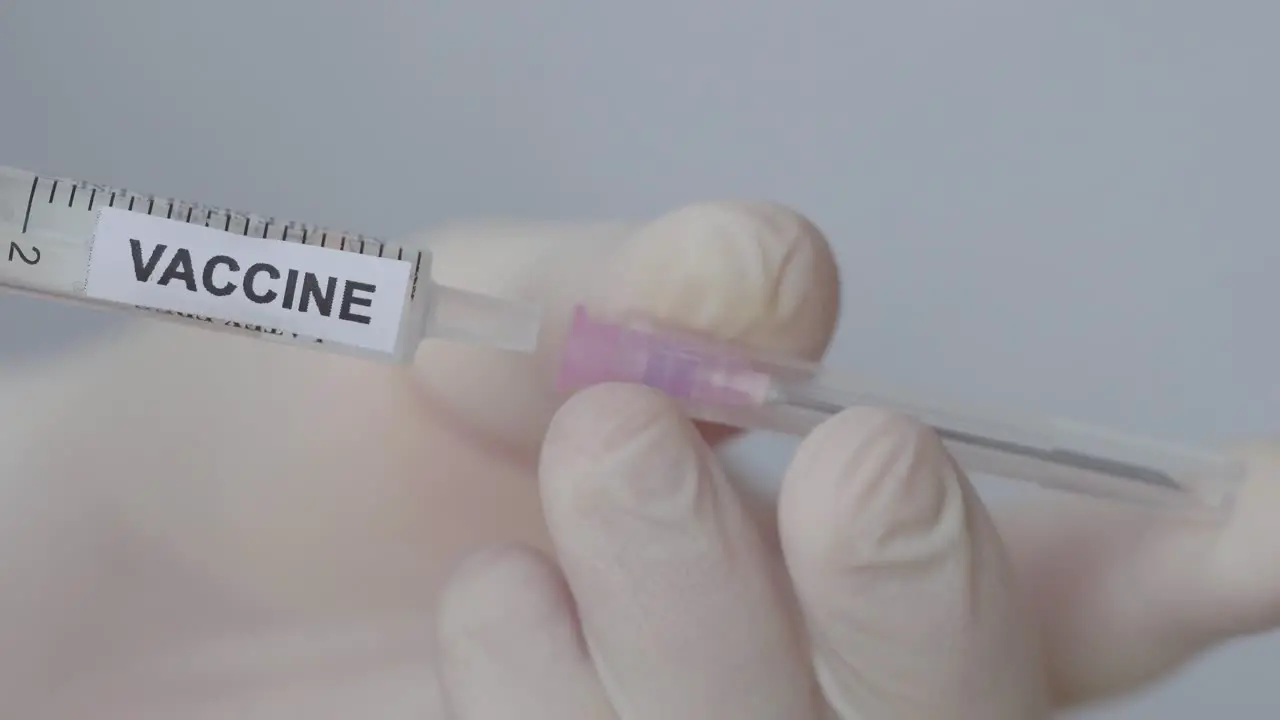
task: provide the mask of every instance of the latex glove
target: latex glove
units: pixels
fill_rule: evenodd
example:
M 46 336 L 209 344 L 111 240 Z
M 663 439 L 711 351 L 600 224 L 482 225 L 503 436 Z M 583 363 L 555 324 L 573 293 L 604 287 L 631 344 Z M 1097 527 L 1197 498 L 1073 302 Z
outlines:
M 1052 497 L 1053 523 L 1024 509 L 999 523 L 1005 541 L 930 433 L 904 419 L 867 410 L 847 413 L 808 437 L 785 480 L 778 512 L 757 516 L 708 449 L 725 431 L 690 427 L 665 400 L 639 388 L 602 387 L 582 393 L 566 406 L 544 389 L 553 358 L 529 362 L 430 343 L 410 373 L 294 349 L 149 323 L 103 350 L 55 366 L 25 369 L 4 388 L 0 567 L 0 715 L 30 718 L 664 718 L 1038 718 L 1060 705 L 1134 687 L 1224 637 L 1273 625 L 1280 595 L 1268 563 L 1276 538 L 1261 521 L 1278 501 L 1258 496 L 1223 534 Z M 584 296 L 599 312 L 642 314 L 723 338 L 813 358 L 822 352 L 835 321 L 836 277 L 830 256 L 813 226 L 772 205 L 721 204 L 684 209 L 637 230 L 617 226 L 540 228 L 514 224 L 446 230 L 435 237 L 439 280 L 469 288 L 539 299 L 560 313 Z M 457 559 L 494 543 L 524 548 L 487 551 L 465 564 L 435 603 Z

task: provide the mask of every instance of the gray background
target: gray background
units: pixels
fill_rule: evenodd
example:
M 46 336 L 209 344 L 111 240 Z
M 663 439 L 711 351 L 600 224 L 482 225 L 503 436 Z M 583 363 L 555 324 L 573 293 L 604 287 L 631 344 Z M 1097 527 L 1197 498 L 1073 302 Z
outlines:
M 563 219 L 644 218 L 688 201 L 725 196 L 765 197 L 793 204 L 829 233 L 845 270 L 847 306 L 832 362 L 921 388 L 1203 443 L 1280 430 L 1280 386 L 1273 379 L 1279 345 L 1271 332 L 1280 246 L 1274 238 L 1280 118 L 1276 91 L 1278 3 L 1270 2 L 773 2 L 766 0 L 649 0 L 641 4 L 590 0 L 223 0 L 197 3 L 168 0 L 0 0 L 0 163 L 394 235 L 438 221 L 497 215 Z M 1280 717 L 1280 641 L 1271 637 L 1231 645 L 1151 695 L 1088 717 L 1119 718 Z M 0 362 L 13 363 L 26 351 L 68 351 L 111 320 L 5 296 L 0 302 Z M 765 463 L 784 463 L 787 443 L 765 440 L 746 450 Z

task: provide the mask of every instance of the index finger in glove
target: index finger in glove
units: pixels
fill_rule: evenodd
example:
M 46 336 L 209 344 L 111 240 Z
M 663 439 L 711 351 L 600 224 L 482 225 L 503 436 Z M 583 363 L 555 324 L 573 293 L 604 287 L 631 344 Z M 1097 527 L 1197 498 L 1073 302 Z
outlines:
M 983 720 L 1026 720 L 1048 716 L 1048 699 L 1030 613 L 1024 609 L 1000 540 L 979 499 L 934 432 L 903 416 L 860 406 L 846 411 L 819 426 L 801 445 L 784 481 L 779 506 L 780 534 L 787 563 L 810 634 L 814 665 L 826 696 L 841 718 L 943 718 Z

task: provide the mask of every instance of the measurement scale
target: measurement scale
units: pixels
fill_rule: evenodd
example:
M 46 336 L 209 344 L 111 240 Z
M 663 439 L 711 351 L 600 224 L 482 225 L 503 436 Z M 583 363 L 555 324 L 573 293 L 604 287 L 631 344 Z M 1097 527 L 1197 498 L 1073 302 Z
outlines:
M 534 307 L 430 282 L 430 253 L 397 246 L 368 235 L 8 168 L 0 168 L 0 286 L 61 299 L 150 313 L 179 322 L 291 344 L 322 345 L 329 351 L 400 362 L 409 360 L 424 337 L 437 336 L 527 352 L 536 348 L 539 315 Z
M 802 434 L 848 407 L 868 405 L 896 409 L 932 426 L 964 471 L 1027 481 L 1045 487 L 1219 517 L 1231 506 L 1246 469 L 1235 458 L 1122 435 L 1066 421 L 1020 418 L 952 409 L 854 386 L 820 365 L 764 355 L 659 328 L 610 323 L 575 307 L 567 337 L 558 348 L 540 348 L 541 313 L 536 306 L 433 283 L 429 251 L 409 250 L 366 235 L 9 168 L 0 168 L 0 288 L 140 313 L 223 332 L 391 362 L 408 363 L 423 339 L 435 336 L 524 354 L 546 350 L 559 359 L 555 389 L 567 393 L 602 382 L 629 382 L 653 387 L 678 400 L 692 418 L 734 426 Z

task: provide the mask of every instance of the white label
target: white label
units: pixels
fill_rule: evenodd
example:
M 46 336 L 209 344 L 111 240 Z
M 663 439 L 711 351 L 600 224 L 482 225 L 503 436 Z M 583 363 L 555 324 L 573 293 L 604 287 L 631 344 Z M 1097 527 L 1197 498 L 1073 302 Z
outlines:
M 386 353 L 394 352 L 413 271 L 409 262 L 296 243 L 247 237 L 220 230 L 113 208 L 101 209 L 85 279 L 85 293 L 94 298 L 260 326 Z

